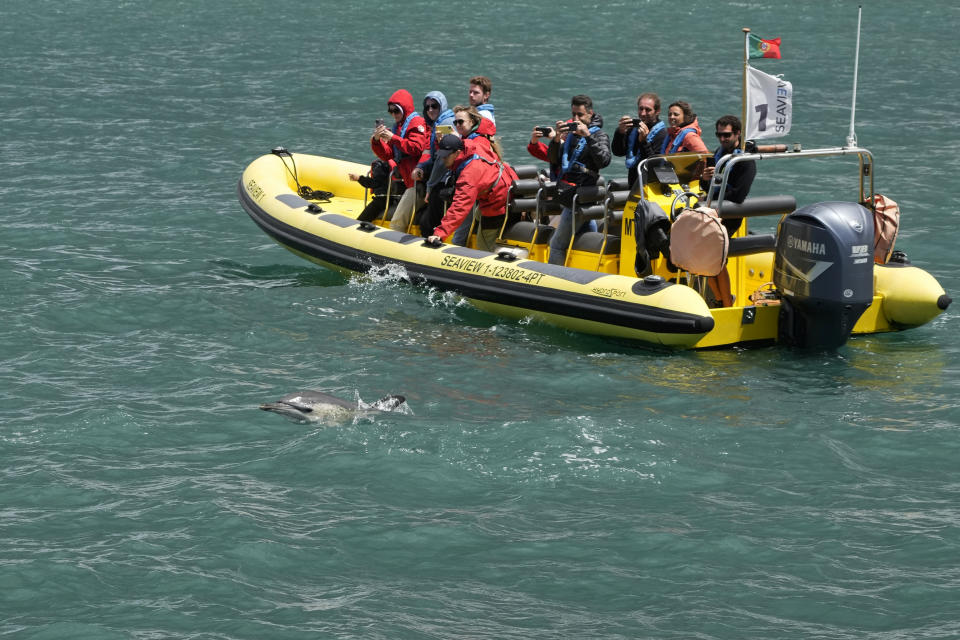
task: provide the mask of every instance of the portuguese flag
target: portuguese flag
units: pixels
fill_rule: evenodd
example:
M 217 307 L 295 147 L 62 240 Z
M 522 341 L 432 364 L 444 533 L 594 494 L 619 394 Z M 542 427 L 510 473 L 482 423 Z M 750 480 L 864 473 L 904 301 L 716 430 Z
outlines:
M 772 39 L 763 39 L 749 32 L 748 37 L 749 58 L 774 58 L 778 59 L 781 58 L 780 49 L 781 40 L 779 37 Z

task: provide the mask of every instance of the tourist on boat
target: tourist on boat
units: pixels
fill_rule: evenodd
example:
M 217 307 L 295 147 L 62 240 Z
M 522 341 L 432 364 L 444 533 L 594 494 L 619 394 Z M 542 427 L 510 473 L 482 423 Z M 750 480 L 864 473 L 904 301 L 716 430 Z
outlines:
M 424 151 L 416 168 L 413 172 L 414 179 L 420 181 L 431 174 L 433 163 L 433 155 L 436 149 L 436 142 L 443 135 L 452 131 L 454 117 L 454 113 L 449 107 L 445 95 L 439 91 L 431 91 L 425 96 L 423 104 L 423 116 L 428 128 L 429 136 L 429 146 Z M 450 127 L 451 129 L 438 135 L 438 127 Z
M 407 190 L 398 205 L 390 224 L 391 228 L 405 232 L 416 203 L 416 189 L 412 189 L 415 181 L 412 174 L 429 142 L 426 120 L 415 111 L 413 99 L 409 91 L 402 89 L 395 92 L 388 101 L 388 111 L 395 121 L 393 127 L 389 128 L 384 124 L 380 124 L 376 129 L 371 139 L 371 148 L 378 157 L 386 162 L 392 160 L 396 163 L 398 172 Z
M 480 112 L 473 106 L 457 105 L 453 110 L 455 115 L 454 122 L 455 129 L 462 139 L 474 140 L 488 151 L 492 153 L 501 161 L 503 160 L 502 149 L 498 141 L 494 136 L 496 132 L 496 125 L 492 120 L 482 117 Z M 471 225 L 469 218 L 455 232 L 452 239 L 452 243 L 462 246 L 466 245 Z
M 452 203 L 444 215 L 440 224 L 427 239 L 432 243 L 438 243 L 456 230 L 470 215 L 475 203 L 479 206 L 480 222 L 477 237 L 477 248 L 488 251 L 495 251 L 498 231 L 503 224 L 511 183 L 518 178 L 512 168 L 500 160 L 478 139 L 464 139 L 452 134 L 443 137 L 438 144 L 436 159 L 454 174 L 456 184 Z
M 437 141 L 446 133 L 453 132 L 454 111 L 449 109 L 445 94 L 439 91 L 431 91 L 424 98 L 424 117 L 430 132 L 430 143 L 413 173 L 419 189 L 423 190 L 423 198 L 417 199 L 416 222 L 425 238 L 437 223 L 438 224 L 443 212 L 443 204 L 437 193 L 442 175 L 433 176 L 434 157 Z
M 672 154 L 689 152 L 698 153 L 705 153 L 709 151 L 701 137 L 701 131 L 696 115 L 692 110 L 690 104 L 684 101 L 676 101 L 669 106 L 668 113 L 668 124 L 667 136 L 660 149 L 660 154 Z
M 348 178 L 352 181 L 359 182 L 361 186 L 369 190 L 372 197 L 358 217 L 358 221 L 365 221 L 372 222 L 383 215 L 388 205 L 388 187 L 391 179 L 392 167 L 390 163 L 382 160 L 377 160 L 372 163 L 370 172 L 368 176 L 363 176 L 348 172 Z M 400 197 L 391 193 L 390 201 L 396 203 Z
M 600 170 L 609 165 L 611 158 L 609 138 L 602 129 L 603 121 L 602 116 L 594 111 L 592 100 L 587 95 L 576 95 L 571 100 L 571 119 L 567 121 L 557 121 L 546 136 L 551 140 L 546 152 L 547 160 L 556 171 L 558 180 L 558 199 L 564 205 L 556 230 L 551 238 L 548 262 L 552 264 L 564 264 L 573 229 L 575 217 L 571 208 L 574 194 L 579 187 L 593 186 L 597 184 Z M 590 219 L 577 225 L 576 234 L 596 230 L 596 223 Z M 543 143 L 538 141 L 534 146 L 532 137 L 528 150 L 532 152 L 531 145 L 536 147 L 539 154 Z
M 454 116 L 453 123 L 456 131 L 463 139 L 480 139 L 482 144 L 488 145 L 490 149 L 498 158 L 503 159 L 502 148 L 495 136 L 496 132 L 496 125 L 492 120 L 482 117 L 482 113 L 472 106 L 457 105 L 453 108 Z
M 612 155 L 625 157 L 625 163 L 628 174 L 629 185 L 633 185 L 637 177 L 640 162 L 660 153 L 667 136 L 667 126 L 660 118 L 661 102 L 657 93 L 644 93 L 637 98 L 637 117 L 625 115 L 620 119 L 611 144 Z
M 475 107 L 480 114 L 495 124 L 494 107 L 489 101 L 492 90 L 492 82 L 487 76 L 475 76 L 469 80 L 468 99 L 469 105 Z
M 714 154 L 714 164 L 719 164 L 722 158 L 731 154 L 740 154 L 742 124 L 740 119 L 733 115 L 724 115 L 716 121 L 715 132 L 720 144 Z M 746 199 L 757 173 L 756 162 L 751 160 L 737 163 L 730 172 L 724 194 L 724 200 L 740 204 Z M 738 230 L 742 223 L 742 217 L 721 220 L 731 236 Z M 710 185 L 715 173 L 715 166 L 709 166 L 704 169 L 701 179 L 701 185 Z M 713 190 L 712 199 L 719 197 L 720 184 L 712 185 Z

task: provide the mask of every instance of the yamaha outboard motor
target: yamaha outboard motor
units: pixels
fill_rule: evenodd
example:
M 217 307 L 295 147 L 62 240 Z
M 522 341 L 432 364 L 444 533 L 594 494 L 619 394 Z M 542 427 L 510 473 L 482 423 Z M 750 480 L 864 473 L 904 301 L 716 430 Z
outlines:
M 773 281 L 783 296 L 779 321 L 779 342 L 804 348 L 830 349 L 842 346 L 847 340 L 856 322 L 873 300 L 873 221 L 871 212 L 859 204 L 848 202 L 825 202 L 806 206 L 788 215 L 781 223 L 778 230 Z

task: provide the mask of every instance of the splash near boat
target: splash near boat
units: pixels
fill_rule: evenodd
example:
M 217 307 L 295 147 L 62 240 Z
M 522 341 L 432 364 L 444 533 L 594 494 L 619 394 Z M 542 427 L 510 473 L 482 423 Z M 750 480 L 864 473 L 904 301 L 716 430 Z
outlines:
M 389 199 L 376 220 L 357 221 L 372 196 L 348 175 L 367 173 L 368 165 L 277 149 L 251 162 L 237 185 L 241 206 L 267 235 L 300 257 L 342 272 L 361 273 L 390 264 L 402 265 L 412 282 L 459 294 L 483 310 L 510 318 L 533 318 L 568 330 L 677 348 L 710 348 L 759 343 L 830 349 L 843 345 L 851 335 L 898 331 L 927 324 L 946 309 L 952 301 L 933 276 L 913 264 L 899 251 L 876 251 L 875 227 L 880 200 L 873 191 L 873 154 L 861 147 L 845 147 L 789 152 L 754 152 L 727 156 L 718 165 L 711 184 L 700 185 L 700 175 L 709 154 L 680 154 L 644 160 L 633 188 L 613 179 L 578 191 L 572 206 L 581 219 L 596 219 L 599 230 L 572 236 L 563 264 L 549 264 L 550 216 L 560 212 L 557 187 L 541 167 L 518 167 L 493 252 L 477 248 L 478 221 L 472 221 L 467 246 L 427 242 L 413 220 L 404 232 L 388 228 L 394 206 Z M 796 162 L 851 155 L 859 160 L 859 194 L 855 201 L 815 203 L 798 209 L 794 196 L 759 196 L 736 203 L 723 199 L 729 176 L 739 162 Z M 683 242 L 702 241 L 673 233 L 682 217 L 708 208 L 718 220 L 745 219 L 717 251 L 727 283 L 716 293 L 717 274 L 670 260 Z M 759 216 L 779 217 L 776 234 L 750 234 L 748 221 Z

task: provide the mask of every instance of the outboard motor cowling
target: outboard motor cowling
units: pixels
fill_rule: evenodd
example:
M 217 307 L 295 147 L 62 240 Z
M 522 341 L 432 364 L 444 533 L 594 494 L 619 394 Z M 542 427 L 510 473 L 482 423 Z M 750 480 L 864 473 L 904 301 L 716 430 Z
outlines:
M 873 300 L 873 268 L 872 245 L 874 232 L 872 214 L 861 205 L 849 202 L 823 202 L 803 207 L 785 217 L 778 228 L 773 281 L 783 296 L 779 321 L 778 341 L 793 346 L 828 349 L 842 346 L 847 340 L 856 322 Z

